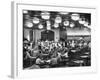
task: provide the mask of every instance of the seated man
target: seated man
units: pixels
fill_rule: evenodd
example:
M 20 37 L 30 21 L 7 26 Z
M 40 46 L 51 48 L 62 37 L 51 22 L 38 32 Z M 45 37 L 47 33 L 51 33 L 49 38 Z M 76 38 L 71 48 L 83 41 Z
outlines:
M 34 61 L 35 61 L 36 57 L 33 57 L 30 53 L 30 51 L 25 51 L 23 55 L 24 56 L 23 59 L 23 67 L 26 68 L 32 66 Z
M 44 64 L 44 60 L 40 59 L 42 58 L 37 58 L 36 60 L 36 64 L 40 66 Z
M 51 58 L 50 62 L 50 66 L 53 67 L 57 67 L 58 61 L 57 63 L 57 58 L 55 57 L 56 58 Z

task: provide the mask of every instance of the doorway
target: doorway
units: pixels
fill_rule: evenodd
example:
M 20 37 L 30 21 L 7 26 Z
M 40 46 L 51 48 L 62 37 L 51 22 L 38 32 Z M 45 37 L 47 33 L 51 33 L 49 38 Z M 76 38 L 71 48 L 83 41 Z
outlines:
M 46 40 L 50 41 L 54 40 L 54 32 L 49 30 L 44 30 L 46 31 L 42 31 L 41 34 L 41 40 L 45 41 Z

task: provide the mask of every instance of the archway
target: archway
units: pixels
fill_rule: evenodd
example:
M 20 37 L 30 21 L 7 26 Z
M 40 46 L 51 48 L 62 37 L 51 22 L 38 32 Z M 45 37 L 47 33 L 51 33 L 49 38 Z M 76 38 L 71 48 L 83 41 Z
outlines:
M 50 41 L 54 40 L 54 32 L 49 30 L 44 30 L 46 31 L 42 31 L 41 34 L 41 40 L 46 41 L 44 40 L 49 40 Z

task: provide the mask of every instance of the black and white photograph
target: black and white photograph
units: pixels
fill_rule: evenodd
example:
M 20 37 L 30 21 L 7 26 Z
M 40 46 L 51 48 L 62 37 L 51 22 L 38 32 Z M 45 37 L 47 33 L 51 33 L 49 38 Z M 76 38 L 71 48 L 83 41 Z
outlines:
M 37 10 L 31 10 L 23 9 L 22 13 L 23 19 L 22 17 L 23 22 L 23 26 L 22 24 L 23 29 L 22 34 L 23 32 L 23 46 L 22 50 L 23 54 L 22 58 L 23 66 L 23 70 L 39 69 L 52 68 L 60 68 L 79 67 L 90 67 L 91 65 L 91 13 L 76 12 L 72 11 L 71 12 L 65 11 L 55 11 Z

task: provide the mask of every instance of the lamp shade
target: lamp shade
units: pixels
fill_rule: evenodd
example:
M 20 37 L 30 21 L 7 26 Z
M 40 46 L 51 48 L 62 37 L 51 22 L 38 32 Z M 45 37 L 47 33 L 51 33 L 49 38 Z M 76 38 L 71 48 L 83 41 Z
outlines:
M 41 15 L 42 18 L 45 19 L 49 19 L 50 17 L 50 13 L 46 12 L 42 12 Z
M 26 20 L 30 19 L 30 15 L 29 14 L 25 14 L 24 17 Z
M 69 20 L 68 22 L 67 20 L 63 22 L 64 26 L 68 26 L 69 24 Z
M 80 15 L 78 14 L 72 14 L 71 17 L 72 20 L 76 21 L 80 19 Z
M 59 16 L 58 15 L 55 19 L 56 24 L 57 23 L 61 23 L 62 22 L 62 18 Z
M 54 23 L 54 27 L 57 28 L 59 27 L 59 23 Z
M 29 12 L 26 10 L 24 10 L 23 13 L 26 14 Z
M 85 22 L 85 18 L 80 18 L 79 21 L 80 24 L 84 24 Z
M 43 27 L 42 23 L 41 25 L 40 23 L 38 26 L 39 29 L 42 29 Z
M 26 21 L 25 26 L 30 28 L 33 27 L 33 23 L 31 22 L 27 22 Z
M 87 27 L 89 24 L 88 22 L 85 22 L 83 25 Z
M 39 20 L 36 16 L 35 18 L 34 16 L 33 21 L 34 24 L 38 24 L 39 22 Z
M 70 26 L 72 28 L 76 25 L 73 23 L 71 23 Z

